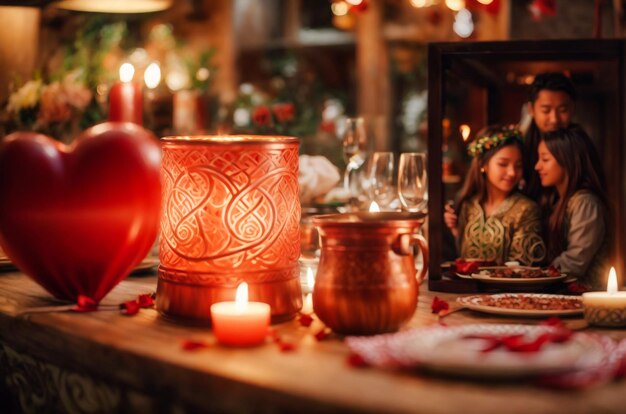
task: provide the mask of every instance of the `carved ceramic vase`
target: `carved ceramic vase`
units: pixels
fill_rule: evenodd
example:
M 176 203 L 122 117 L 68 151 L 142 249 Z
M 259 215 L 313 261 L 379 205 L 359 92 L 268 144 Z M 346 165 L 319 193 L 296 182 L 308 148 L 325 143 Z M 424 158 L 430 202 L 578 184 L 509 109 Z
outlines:
M 424 279 L 428 266 L 428 249 L 426 240 L 416 232 L 424 222 L 424 216 L 420 214 L 387 212 L 383 213 L 357 213 L 317 216 L 313 220 L 321 235 L 321 254 L 313 294 L 313 309 L 320 320 L 337 333 L 355 335 L 369 335 L 396 331 L 413 316 L 417 304 L 419 283 Z M 413 250 L 415 244 L 423 256 L 423 269 L 417 277 Z
M 249 284 L 249 300 L 270 303 L 273 321 L 292 318 L 302 306 L 298 261 L 300 250 L 300 212 L 298 178 L 298 139 L 289 137 L 247 136 L 199 136 L 195 137 L 169 137 L 163 139 L 162 185 L 163 191 L 160 249 L 160 262 L 156 304 L 160 313 L 167 317 L 199 322 L 210 322 L 210 305 L 217 302 L 234 300 L 237 286 L 244 281 Z

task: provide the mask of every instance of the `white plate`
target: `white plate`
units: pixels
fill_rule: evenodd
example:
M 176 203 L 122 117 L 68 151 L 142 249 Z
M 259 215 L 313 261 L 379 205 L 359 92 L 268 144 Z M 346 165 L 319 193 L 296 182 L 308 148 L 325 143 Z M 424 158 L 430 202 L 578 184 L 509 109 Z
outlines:
M 350 337 L 346 340 L 350 348 L 361 355 L 368 362 L 376 366 L 418 367 L 446 374 L 484 378 L 515 378 L 582 370 L 596 367 L 602 363 L 605 353 L 602 343 L 590 335 L 583 333 L 574 333 L 568 341 L 560 343 L 550 343 L 543 346 L 538 352 L 530 353 L 512 352 L 502 348 L 487 352 L 481 352 L 488 344 L 487 340 L 467 337 L 482 335 L 511 335 L 522 334 L 530 340 L 554 328 L 547 326 L 482 324 L 450 327 L 435 327 L 419 328 L 395 334 L 372 337 Z
M 523 296 L 528 297 L 555 299 L 569 299 L 582 301 L 577 297 L 561 295 L 520 293 L 518 294 L 512 293 L 507 293 L 505 294 L 481 295 L 466 296 L 457 298 L 457 302 L 464 307 L 473 310 L 493 314 L 512 316 L 537 317 L 577 315 L 583 313 L 582 307 L 578 309 L 558 310 L 530 309 L 514 309 L 487 305 L 483 304 L 483 298 L 488 296 L 497 299 L 503 297 L 519 297 Z

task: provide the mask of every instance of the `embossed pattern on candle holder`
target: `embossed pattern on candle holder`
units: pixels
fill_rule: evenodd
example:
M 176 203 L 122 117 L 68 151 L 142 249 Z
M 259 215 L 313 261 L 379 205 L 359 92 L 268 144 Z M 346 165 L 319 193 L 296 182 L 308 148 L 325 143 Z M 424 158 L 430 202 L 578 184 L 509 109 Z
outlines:
M 164 140 L 162 175 L 163 196 L 161 229 L 159 283 L 157 306 L 165 315 L 208 320 L 210 304 L 222 300 L 231 300 L 236 285 L 243 281 L 250 283 L 250 299 L 270 303 L 273 316 L 295 314 L 302 304 L 299 280 L 300 231 L 299 227 L 300 211 L 298 188 L 298 145 L 296 139 L 284 137 L 196 137 Z M 192 304 L 195 295 L 210 303 Z

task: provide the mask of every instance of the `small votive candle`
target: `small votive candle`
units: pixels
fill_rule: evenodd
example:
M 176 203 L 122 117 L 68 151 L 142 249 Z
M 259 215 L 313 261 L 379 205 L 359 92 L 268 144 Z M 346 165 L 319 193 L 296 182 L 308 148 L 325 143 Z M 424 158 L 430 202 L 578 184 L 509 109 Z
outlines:
M 615 269 L 611 267 L 607 284 L 607 292 L 589 292 L 582 295 L 585 318 L 590 325 L 609 327 L 626 327 L 626 292 L 618 291 L 616 274 Z
M 259 302 L 248 302 L 248 285 L 244 282 L 239 285 L 237 289 L 235 302 L 229 301 L 216 303 L 210 306 L 213 331 L 219 343 L 223 345 L 232 346 L 251 346 L 258 345 L 264 342 L 266 337 L 270 321 L 270 304 Z

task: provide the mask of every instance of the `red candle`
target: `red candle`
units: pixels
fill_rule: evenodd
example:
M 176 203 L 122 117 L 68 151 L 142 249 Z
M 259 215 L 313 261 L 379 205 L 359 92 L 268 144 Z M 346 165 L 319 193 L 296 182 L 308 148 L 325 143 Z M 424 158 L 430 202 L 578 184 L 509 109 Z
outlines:
M 142 120 L 143 114 L 143 99 L 141 85 L 132 81 L 134 74 L 134 67 L 129 63 L 124 63 L 120 68 L 120 81 L 115 83 L 110 90 L 109 99 L 109 120 L 120 122 L 131 122 L 139 125 L 143 124 Z
M 251 346 L 260 344 L 265 341 L 270 320 L 270 307 L 267 303 L 257 302 L 248 302 L 248 288 L 247 283 L 243 282 L 237 289 L 236 298 L 236 302 L 221 302 L 211 305 L 211 316 L 213 331 L 219 343 L 230 346 Z

